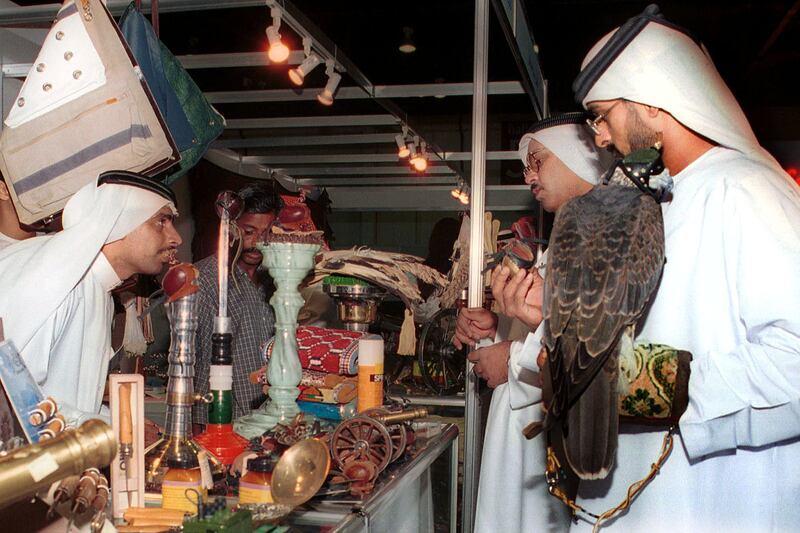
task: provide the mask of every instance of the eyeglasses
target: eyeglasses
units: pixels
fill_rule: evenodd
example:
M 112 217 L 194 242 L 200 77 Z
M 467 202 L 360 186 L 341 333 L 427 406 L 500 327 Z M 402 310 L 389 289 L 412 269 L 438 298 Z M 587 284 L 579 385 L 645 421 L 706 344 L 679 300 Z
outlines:
M 586 123 L 594 135 L 600 135 L 599 125 L 605 120 L 613 108 L 624 100 L 618 100 L 610 106 L 605 112 L 597 116 L 593 119 L 586 119 Z
M 541 167 L 543 163 L 546 158 L 539 159 L 535 156 L 546 151 L 542 150 L 534 153 L 528 153 L 527 158 L 528 165 L 523 168 L 523 176 L 533 172 L 537 174 L 540 172 Z

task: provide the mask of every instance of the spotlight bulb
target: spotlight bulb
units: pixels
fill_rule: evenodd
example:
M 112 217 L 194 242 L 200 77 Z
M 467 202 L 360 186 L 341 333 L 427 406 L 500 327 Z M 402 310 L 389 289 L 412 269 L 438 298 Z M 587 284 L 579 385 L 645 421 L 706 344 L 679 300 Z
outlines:
M 398 48 L 402 52 L 408 54 L 412 53 L 416 51 L 416 47 L 412 39 L 413 29 L 409 27 L 403 27 L 404 38 Z
M 268 27 L 266 31 L 269 43 L 268 58 L 275 63 L 282 63 L 288 59 L 290 52 L 289 48 L 284 44 L 282 43 L 280 34 L 277 27 L 273 25 Z
M 462 191 L 459 196 L 459 200 L 462 204 L 467 205 L 469 202 L 469 196 L 467 192 L 466 191 Z
M 395 138 L 398 149 L 398 158 L 407 158 L 410 154 L 410 150 L 405 141 L 405 137 L 401 134 L 397 134 Z
M 312 52 L 303 61 L 297 68 L 291 69 L 289 70 L 288 75 L 292 83 L 299 86 L 303 84 L 305 76 L 322 62 L 319 56 Z
M 426 170 L 428 165 L 427 159 L 423 155 L 419 155 L 410 162 L 418 172 L 422 172 Z
M 460 198 L 461 190 L 460 188 L 455 188 L 451 190 L 451 195 L 454 199 L 458 199 Z
M 329 69 L 329 76 L 327 84 L 321 92 L 317 96 L 318 101 L 322 104 L 328 106 L 332 105 L 334 100 L 334 94 L 342 76 L 331 69 Z

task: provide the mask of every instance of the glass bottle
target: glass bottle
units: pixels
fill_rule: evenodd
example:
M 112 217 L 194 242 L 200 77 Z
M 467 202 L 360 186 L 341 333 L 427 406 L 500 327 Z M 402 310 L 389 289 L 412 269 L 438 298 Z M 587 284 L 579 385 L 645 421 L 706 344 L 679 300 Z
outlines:
M 203 486 L 201 472 L 197 458 L 192 455 L 175 457 L 168 457 L 166 461 L 168 469 L 163 479 L 162 486 L 162 508 L 169 509 L 182 510 L 193 514 L 198 512 L 198 498 L 202 498 L 203 503 L 207 501 L 207 491 Z
M 247 472 L 241 479 L 239 483 L 239 504 L 249 504 L 273 503 L 271 487 L 272 481 L 272 472 L 275 465 L 275 461 L 273 457 L 268 455 L 251 458 L 247 463 Z

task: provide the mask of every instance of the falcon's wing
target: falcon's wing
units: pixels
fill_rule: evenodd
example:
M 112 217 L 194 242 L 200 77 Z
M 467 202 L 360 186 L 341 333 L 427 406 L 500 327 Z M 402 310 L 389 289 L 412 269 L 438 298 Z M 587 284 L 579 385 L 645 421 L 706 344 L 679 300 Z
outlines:
M 635 323 L 641 315 L 658 283 L 664 262 L 664 246 L 663 223 L 660 207 L 651 197 L 641 194 L 637 189 L 619 186 L 600 186 L 564 205 L 557 214 L 551 237 L 544 296 L 545 341 L 554 389 L 550 415 L 557 418 L 575 402 L 601 368 L 616 344 L 624 327 Z

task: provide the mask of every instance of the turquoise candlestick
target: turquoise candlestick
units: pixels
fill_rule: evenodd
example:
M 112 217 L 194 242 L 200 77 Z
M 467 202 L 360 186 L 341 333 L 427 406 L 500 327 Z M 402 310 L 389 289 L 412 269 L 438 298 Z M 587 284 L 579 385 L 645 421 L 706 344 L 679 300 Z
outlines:
M 268 367 L 269 399 L 258 409 L 249 415 L 239 418 L 235 423 L 235 431 L 249 438 L 257 436 L 279 423 L 290 423 L 299 410 L 296 400 L 300 392 L 298 388 L 302 375 L 302 371 L 298 356 L 296 334 L 298 312 L 305 302 L 298 290 L 298 286 L 315 264 L 314 257 L 321 247 L 317 244 L 295 243 L 271 243 L 257 246 L 263 255 L 262 265 L 267 268 L 275 283 L 277 289 L 269 301 L 276 315 L 275 330 L 275 341 Z

